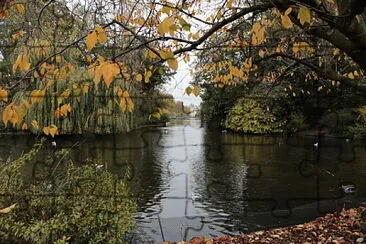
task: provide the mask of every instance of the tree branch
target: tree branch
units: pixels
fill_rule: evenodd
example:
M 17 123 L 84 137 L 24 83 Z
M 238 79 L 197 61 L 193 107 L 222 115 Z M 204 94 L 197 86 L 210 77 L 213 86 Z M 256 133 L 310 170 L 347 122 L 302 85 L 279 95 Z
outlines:
M 282 57 L 293 60 L 305 66 L 319 74 L 322 78 L 331 80 L 338 81 L 346 85 L 357 89 L 362 92 L 366 93 L 366 86 L 363 79 L 362 78 L 350 79 L 339 74 L 333 70 L 323 70 L 312 64 L 302 59 L 297 58 L 293 56 L 289 55 L 285 53 L 274 53 L 253 61 L 253 63 L 259 63 L 262 61 L 276 57 Z

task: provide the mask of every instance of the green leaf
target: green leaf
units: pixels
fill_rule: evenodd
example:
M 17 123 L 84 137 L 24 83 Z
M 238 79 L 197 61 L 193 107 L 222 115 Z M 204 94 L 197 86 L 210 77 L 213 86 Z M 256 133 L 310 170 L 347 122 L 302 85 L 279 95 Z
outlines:
M 189 95 L 191 94 L 193 90 L 191 86 L 190 86 L 186 88 L 185 91 L 186 94 Z

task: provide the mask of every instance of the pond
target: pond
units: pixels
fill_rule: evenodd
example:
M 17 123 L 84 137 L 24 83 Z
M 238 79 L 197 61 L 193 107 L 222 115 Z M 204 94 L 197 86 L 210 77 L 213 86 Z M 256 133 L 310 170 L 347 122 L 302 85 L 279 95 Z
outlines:
M 326 213 L 348 207 L 364 204 L 366 197 L 366 149 L 364 141 L 329 137 L 295 136 L 290 137 L 276 136 L 258 136 L 238 135 L 201 127 L 201 121 L 193 119 L 172 121 L 167 127 L 151 127 L 141 128 L 126 134 L 104 135 L 63 136 L 56 139 L 57 147 L 52 147 L 50 139 L 42 153 L 42 158 L 52 156 L 55 151 L 64 148 L 70 151 L 71 158 L 80 163 L 88 159 L 98 160 L 109 170 L 123 177 L 129 168 L 128 178 L 133 193 L 140 208 L 139 212 L 135 214 L 136 230 L 127 237 L 130 243 L 158 243 L 164 241 L 175 241 L 188 240 L 194 236 L 203 236 L 207 237 L 245 233 L 258 230 L 304 222 Z M 24 135 L 0 135 L 0 157 L 4 159 L 9 157 L 13 158 L 30 148 L 35 140 L 34 136 Z M 38 163 L 26 164 L 25 175 L 30 178 L 38 177 L 45 166 L 39 158 Z M 356 193 L 346 195 L 339 186 L 353 183 L 356 187 Z

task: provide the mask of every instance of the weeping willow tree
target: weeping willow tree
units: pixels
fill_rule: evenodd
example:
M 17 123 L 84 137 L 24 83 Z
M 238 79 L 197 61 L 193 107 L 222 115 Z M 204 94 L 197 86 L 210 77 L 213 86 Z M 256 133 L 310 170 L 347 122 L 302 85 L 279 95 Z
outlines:
M 58 1 L 44 9 L 44 3 L 29 4 L 26 13 L 29 23 L 20 31 L 12 34 L 8 31 L 14 26 L 24 24 L 24 20 L 14 17 L 4 20 L 3 24 L 7 30 L 0 34 L 6 38 L 4 47 L 0 50 L 5 60 L 14 60 L 13 65 L 2 63 L 5 68 L 1 75 L 2 83 L 8 75 L 13 79 L 6 81 L 8 89 L 13 91 L 12 103 L 14 107 L 9 106 L 2 111 L 10 117 L 11 109 L 16 112 L 22 123 L 13 123 L 15 129 L 28 129 L 34 133 L 40 133 L 57 128 L 57 134 L 77 134 L 85 132 L 101 133 L 124 132 L 148 122 L 152 114 L 156 113 L 155 108 L 145 109 L 147 104 L 154 104 L 153 100 L 160 85 L 165 82 L 169 75 L 167 69 L 160 65 L 149 62 L 150 57 L 146 54 L 146 48 L 120 56 L 115 55 L 121 52 L 133 41 L 134 37 L 121 37 L 121 30 L 117 28 L 111 28 L 108 32 L 109 40 L 102 41 L 88 54 L 75 40 L 80 32 L 86 32 L 96 26 L 103 25 L 106 17 L 112 14 L 127 14 L 132 5 L 127 1 L 121 1 L 109 0 L 108 5 L 97 1 L 86 1 L 84 5 L 77 3 L 71 7 L 63 1 Z M 106 83 L 107 75 L 114 70 L 105 69 L 102 82 L 96 78 L 95 69 L 92 64 L 98 61 L 102 63 L 102 56 L 113 56 L 115 61 L 123 64 L 122 69 L 133 75 L 127 75 L 121 69 L 116 73 L 112 84 Z M 13 75 L 18 68 L 21 70 L 25 58 L 32 63 L 36 63 L 46 59 L 33 73 L 27 82 L 18 82 L 25 78 Z M 153 65 L 148 74 L 140 77 L 134 75 Z M 7 124 L 3 117 L 5 127 L 12 122 L 11 118 Z M 27 38 L 23 40 L 24 33 L 30 33 Z M 17 57 L 16 53 L 27 53 Z M 40 28 L 31 28 L 37 24 Z M 73 45 L 63 43 L 74 43 Z M 88 7 L 88 11 L 83 10 Z

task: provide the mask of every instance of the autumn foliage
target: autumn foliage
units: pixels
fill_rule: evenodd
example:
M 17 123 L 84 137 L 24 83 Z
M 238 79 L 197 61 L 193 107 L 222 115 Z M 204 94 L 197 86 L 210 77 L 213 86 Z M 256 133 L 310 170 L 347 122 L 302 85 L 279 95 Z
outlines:
M 359 208 L 346 210 L 344 208 L 341 213 L 328 214 L 313 221 L 303 224 L 263 231 L 259 231 L 234 237 L 224 236 L 217 238 L 194 237 L 188 242 L 177 242 L 177 244 L 183 244 L 187 243 L 192 244 L 225 244 L 248 243 L 300 243 L 304 244 L 315 243 L 365 243 L 366 237 L 365 231 L 366 217 L 366 210 L 363 206 Z
M 132 112 L 135 106 L 129 90 L 114 87 L 114 80 L 121 79 L 127 84 L 149 83 L 152 75 L 163 62 L 173 73 L 178 70 L 180 61 L 189 63 L 193 50 L 210 50 L 208 57 L 212 60 L 199 67 L 195 72 L 205 72 L 206 80 L 218 87 L 246 84 L 249 80 L 258 79 L 276 83 L 280 78 L 286 77 L 290 79 L 293 71 L 284 60 L 296 63 L 307 78 L 315 80 L 322 79 L 327 83 L 319 85 L 318 92 L 328 94 L 336 87 L 342 85 L 364 90 L 366 43 L 365 1 L 359 0 L 346 1 L 336 0 L 310 1 L 248 1 L 228 0 L 223 3 L 207 1 L 146 1 L 117 3 L 113 0 L 106 1 L 102 7 L 95 7 L 92 1 L 88 2 L 90 9 L 78 6 L 72 12 L 69 8 L 71 2 L 66 1 L 58 4 L 25 2 L 14 0 L 8 0 L 0 4 L 0 22 L 16 24 L 9 40 L 17 45 L 14 54 L 5 57 L 12 63 L 12 75 L 16 78 L 14 84 L 0 84 L 0 102 L 6 107 L 1 111 L 4 124 L 28 128 L 28 125 L 22 126 L 27 107 L 18 102 L 8 98 L 14 94 L 20 86 L 24 89 L 32 88 L 28 104 L 40 103 L 47 94 L 64 97 L 68 94 L 75 94 L 103 89 L 115 91 L 118 99 L 117 104 L 123 112 Z M 86 68 L 95 83 L 84 86 L 77 86 L 59 93 L 49 92 L 60 81 L 66 80 L 68 76 L 73 76 L 75 66 Z M 50 42 L 46 36 L 54 36 L 55 40 L 66 37 L 55 31 L 44 23 L 62 26 L 69 37 L 62 45 Z M 259 72 L 261 63 L 268 60 L 277 61 L 276 70 L 264 74 Z M 67 117 L 70 112 L 70 104 L 60 104 L 53 112 L 57 118 Z M 227 61 L 223 55 L 226 51 L 239 56 L 245 56 L 244 62 Z M 185 91 L 189 94 L 200 95 L 201 84 L 193 84 Z M 130 66 L 124 58 L 128 56 L 139 55 L 141 62 Z M 56 9 L 65 14 L 49 20 L 46 12 Z M 70 19 L 80 18 L 94 21 L 86 25 L 76 21 L 67 24 Z M 70 58 L 70 49 L 76 47 L 80 52 L 79 57 Z M 32 24 L 28 26 L 22 24 L 32 18 Z M 349 65 L 339 67 L 340 61 Z M 93 19 L 93 13 L 101 18 Z M 114 7 L 119 7 L 125 11 L 119 11 Z M 112 46 L 112 51 L 106 51 Z

